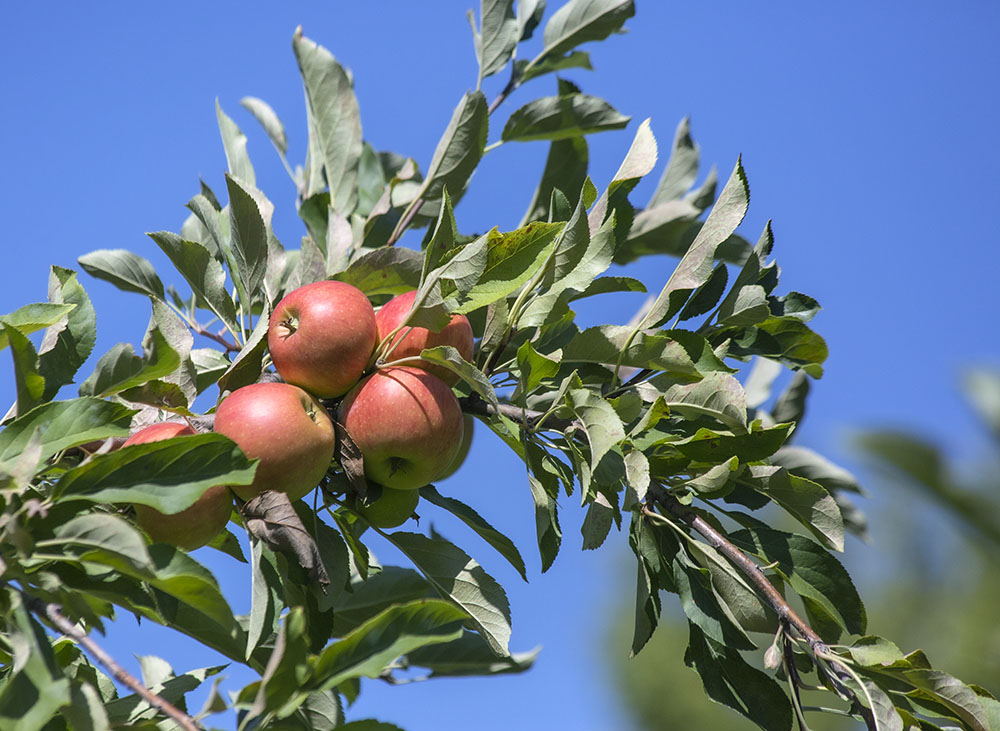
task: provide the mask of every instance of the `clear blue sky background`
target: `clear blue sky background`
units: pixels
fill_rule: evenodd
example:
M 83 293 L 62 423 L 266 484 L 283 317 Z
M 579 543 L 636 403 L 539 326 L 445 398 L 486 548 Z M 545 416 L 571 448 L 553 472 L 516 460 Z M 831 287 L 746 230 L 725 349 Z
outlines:
M 975 423 L 956 396 L 955 381 L 965 363 L 999 363 L 996 275 L 997 139 L 1000 8 L 996 3 L 686 3 L 640 0 L 628 34 L 590 48 L 596 72 L 570 71 L 566 76 L 634 118 L 626 132 L 592 136 L 591 174 L 601 188 L 613 174 L 639 122 L 648 116 L 665 153 L 678 120 L 689 114 L 705 167 L 717 162 L 723 180 L 742 153 L 753 196 L 743 233 L 753 240 L 772 217 L 783 287 L 813 294 L 826 308 L 815 322 L 832 352 L 798 440 L 857 468 L 843 438 L 850 427 L 897 422 L 939 438 L 963 456 L 976 441 Z M 215 121 L 215 98 L 248 134 L 259 185 L 276 204 L 275 231 L 291 247 L 303 233 L 294 210 L 294 192 L 266 138 L 238 101 L 247 94 L 272 104 L 287 126 L 291 160 L 300 162 L 306 152 L 303 97 L 290 42 L 297 24 L 354 71 L 366 140 L 426 164 L 456 102 L 475 81 L 475 58 L 464 12 L 472 0 L 385 1 L 324 3 L 10 4 L 0 25 L 0 141 L 0 204 L 5 262 L 0 269 L 0 313 L 45 298 L 49 264 L 78 268 L 75 257 L 92 249 L 126 247 L 151 259 L 165 272 L 166 262 L 144 231 L 178 230 L 200 177 L 222 192 L 225 161 Z M 477 557 L 507 588 L 514 612 L 513 650 L 545 645 L 535 670 L 521 677 L 435 682 L 392 688 L 370 681 L 348 718 L 379 717 L 410 729 L 620 728 L 623 722 L 603 666 L 602 609 L 610 604 L 624 536 L 616 535 L 596 554 L 579 552 L 579 513 L 564 506 L 564 549 L 551 572 L 539 576 L 530 496 L 520 465 L 482 432 L 467 468 L 441 488 L 462 497 L 514 538 L 531 564 L 527 586 L 479 540 L 441 518 L 434 525 Z M 456 214 L 465 232 L 517 224 L 544 163 L 545 143 L 504 146 L 488 155 Z M 98 355 L 123 339 L 138 345 L 149 315 L 143 300 L 81 275 L 98 311 Z M 115 654 L 160 653 L 181 670 L 210 663 L 173 635 L 124 617 L 107 641 Z M 240 613 L 249 607 L 249 569 L 203 551 Z M 554 78 L 529 83 L 508 101 L 505 112 L 554 89 Z M 646 263 L 638 274 L 658 289 L 674 264 L 665 258 Z M 9 356 L 0 353 L 0 401 L 14 397 Z M 853 568 L 872 561 L 873 550 L 852 540 L 847 561 Z M 635 301 L 600 313 L 613 323 L 627 320 Z M 644 205 L 660 168 L 632 196 Z M 234 668 L 225 687 L 236 689 L 250 678 Z M 505 77 L 486 84 L 490 97 Z

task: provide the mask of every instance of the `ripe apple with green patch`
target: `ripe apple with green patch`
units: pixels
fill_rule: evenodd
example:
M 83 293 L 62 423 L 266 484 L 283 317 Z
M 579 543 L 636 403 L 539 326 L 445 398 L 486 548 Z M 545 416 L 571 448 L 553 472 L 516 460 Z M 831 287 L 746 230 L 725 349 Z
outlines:
M 451 316 L 449 323 L 440 331 L 432 331 L 425 327 L 413 326 L 405 326 L 392 340 L 389 346 L 391 353 L 387 359 L 391 361 L 409 357 L 419 356 L 422 350 L 439 346 L 453 346 L 466 361 L 472 360 L 474 338 L 472 328 L 467 317 L 461 313 Z M 410 291 L 392 298 L 376 312 L 377 341 L 380 342 L 387 337 L 406 319 L 415 300 L 416 291 Z M 442 366 L 429 363 L 421 364 L 415 362 L 410 365 L 424 369 L 434 374 L 451 386 L 458 381 L 458 375 Z
M 152 507 L 134 503 L 137 524 L 149 535 L 153 542 L 167 543 L 189 551 L 204 546 L 223 530 L 228 523 L 232 507 L 232 498 L 226 485 L 209 487 L 190 507 L 173 514 L 164 514 Z M 145 427 L 129 437 L 123 446 L 151 443 L 179 436 L 192 435 L 198 433 L 185 423 L 160 422 Z
M 365 475 L 382 486 L 399 490 L 415 490 L 435 480 L 451 466 L 461 446 L 464 427 L 462 410 L 449 386 L 428 371 L 404 366 L 380 369 L 360 382 L 344 399 L 338 412 L 338 418 L 363 454 Z
M 265 490 L 284 492 L 293 500 L 303 497 L 318 485 L 329 467 L 334 451 L 335 441 L 333 424 L 323 405 L 303 389 L 286 383 L 255 383 L 235 390 L 224 399 L 216 410 L 214 430 L 232 439 L 248 457 L 260 459 L 252 484 L 231 487 L 241 499 L 248 500 Z
M 475 423 L 475 419 L 471 414 L 465 413 L 463 423 L 463 438 L 458 452 L 453 460 L 452 464 L 440 475 L 435 479 L 439 481 L 443 480 L 451 476 L 458 471 L 466 459 L 470 451 Z
M 342 396 L 361 378 L 377 342 L 375 312 L 367 297 L 357 287 L 338 281 L 321 281 L 302 286 L 287 294 L 277 305 L 271 315 L 268 328 L 268 347 L 275 368 L 286 382 L 303 388 L 321 399 Z

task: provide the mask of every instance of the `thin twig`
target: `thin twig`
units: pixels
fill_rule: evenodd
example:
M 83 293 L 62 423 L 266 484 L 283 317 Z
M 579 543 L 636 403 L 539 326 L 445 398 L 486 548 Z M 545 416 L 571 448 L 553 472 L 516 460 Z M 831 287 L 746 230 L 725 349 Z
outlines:
M 417 198 L 409 206 L 401 219 L 397 224 L 389 238 L 386 244 L 387 248 L 393 246 L 400 238 L 410 224 L 424 202 L 422 198 Z
M 785 626 L 794 628 L 805 641 L 816 658 L 828 662 L 835 674 L 840 680 L 852 678 L 854 674 L 837 656 L 831 653 L 828 646 L 804 619 L 800 617 L 771 583 L 758 565 L 696 512 L 683 505 L 672 495 L 664 489 L 650 486 L 656 503 L 699 533 L 706 541 L 720 552 L 739 570 L 744 574 L 763 597 Z M 869 728 L 875 728 L 873 715 L 870 709 L 859 703 L 859 711 Z M 839 682 L 837 677 L 831 677 L 832 681 Z
M 502 415 L 529 428 L 535 428 L 548 412 L 526 409 L 516 405 L 504 402 L 500 402 L 496 407 L 475 394 L 458 399 L 463 412 L 483 416 Z M 549 416 L 546 420 L 548 428 L 557 431 L 564 431 L 573 427 L 581 428 L 580 422 L 573 420 Z
M 195 333 L 211 339 L 223 346 L 227 352 L 238 352 L 242 349 L 238 344 L 225 338 L 223 334 L 225 330 L 215 333 L 193 321 L 190 326 Z
M 520 84 L 520 77 L 516 71 L 516 67 L 512 64 L 511 75 L 509 80 L 504 88 L 492 102 L 488 105 L 488 114 L 491 115 L 503 102 Z
M 48 619 L 58 630 L 75 641 L 83 647 L 120 682 L 131 689 L 148 703 L 175 721 L 186 731 L 199 731 L 199 727 L 193 718 L 147 688 L 123 668 L 102 648 L 84 632 L 65 617 L 58 606 L 52 603 L 46 603 L 35 597 L 21 593 L 26 605 L 33 612 Z
M 655 497 L 657 503 L 703 536 L 707 542 L 719 551 L 747 577 L 767 602 L 781 621 L 794 628 L 805 640 L 815 654 L 827 652 L 827 645 L 819 636 L 795 611 L 765 576 L 758 565 L 703 518 L 694 511 L 681 504 L 674 496 L 664 490 L 657 490 Z

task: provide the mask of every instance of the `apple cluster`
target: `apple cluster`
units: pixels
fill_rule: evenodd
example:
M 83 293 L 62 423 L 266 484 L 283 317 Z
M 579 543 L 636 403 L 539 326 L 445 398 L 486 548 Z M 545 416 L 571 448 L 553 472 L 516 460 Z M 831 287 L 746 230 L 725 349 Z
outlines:
M 399 526 L 412 515 L 419 499 L 418 488 L 454 473 L 468 452 L 472 429 L 451 388 L 458 376 L 441 366 L 418 360 L 423 349 L 450 344 L 467 360 L 472 360 L 473 331 L 465 315 L 454 315 L 441 331 L 405 325 L 416 296 L 414 290 L 394 297 L 376 312 L 368 298 L 355 286 L 337 281 L 320 281 L 294 289 L 277 304 L 268 323 L 267 341 L 273 367 L 284 382 L 261 382 L 235 389 L 222 400 L 215 413 L 214 430 L 232 439 L 248 457 L 259 460 L 253 484 L 231 488 L 243 501 L 267 490 L 285 492 L 292 500 L 303 497 L 320 483 L 334 455 L 336 440 L 331 410 L 360 450 L 370 491 L 367 500 L 355 500 L 352 506 L 372 524 L 384 528 Z M 147 506 L 135 505 L 137 520 L 153 540 L 172 543 L 189 550 L 206 544 L 227 525 L 233 502 L 227 486 L 207 490 L 193 506 L 175 515 L 164 515 Z M 137 432 L 125 444 L 143 443 L 194 433 L 187 424 L 159 423 Z M 374 360 L 384 352 L 392 363 L 406 358 L 406 365 L 381 365 Z

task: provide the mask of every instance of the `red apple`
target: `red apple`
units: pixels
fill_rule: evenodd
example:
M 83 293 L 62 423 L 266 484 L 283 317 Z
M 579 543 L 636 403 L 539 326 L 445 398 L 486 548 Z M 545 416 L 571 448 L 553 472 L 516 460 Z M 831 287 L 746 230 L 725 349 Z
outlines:
M 382 487 L 380 495 L 368 504 L 359 499 L 354 504 L 355 509 L 371 524 L 380 528 L 392 528 L 400 526 L 410 518 L 416 508 L 420 496 L 418 490 L 401 490 Z
M 249 458 L 260 458 L 253 483 L 246 486 L 233 486 L 233 491 L 247 501 L 264 490 L 286 492 L 291 500 L 301 498 L 317 486 L 329 467 L 334 451 L 335 440 L 332 422 L 323 405 L 301 388 L 285 383 L 256 383 L 238 389 L 225 398 L 216 410 L 214 430 L 234 440 Z
M 393 367 L 378 370 L 359 383 L 343 400 L 337 416 L 362 452 L 366 476 L 383 486 L 393 489 L 417 489 L 437 478 L 451 465 L 460 448 L 463 432 L 463 415 L 457 400 L 448 385 L 428 371 L 409 367 Z
M 435 479 L 439 481 L 447 478 L 453 475 L 461 467 L 468 455 L 470 450 L 473 436 L 473 431 L 476 419 L 468 413 L 464 414 L 463 429 L 463 438 L 459 450 L 450 466 L 440 475 Z
M 188 550 L 198 548 L 208 543 L 224 529 L 229 520 L 232 507 L 232 498 L 226 485 L 212 486 L 192 505 L 179 513 L 164 514 L 149 506 L 138 504 L 134 505 L 137 523 L 155 542 L 167 543 Z M 147 426 L 129 437 L 123 446 L 154 442 L 178 436 L 193 435 L 198 433 L 185 423 L 161 422 Z
M 297 288 L 283 298 L 274 309 L 269 321 L 268 346 L 274 366 L 285 381 L 303 388 L 320 398 L 329 398 L 343 395 L 359 380 L 368 363 L 377 342 L 374 310 L 366 296 L 354 286 L 339 281 L 320 281 Z
M 473 332 L 466 315 L 457 314 L 452 316 L 449 323 L 440 331 L 432 331 L 423 327 L 405 327 L 392 339 L 390 361 L 408 357 L 419 356 L 423 349 L 446 345 L 454 347 L 465 360 L 471 361 L 473 350 Z M 416 290 L 393 297 L 376 313 L 377 341 L 380 342 L 401 324 L 409 313 L 416 296 Z M 433 373 L 450 385 L 456 383 L 458 378 L 457 374 L 441 366 L 428 363 L 424 365 L 413 365 Z

